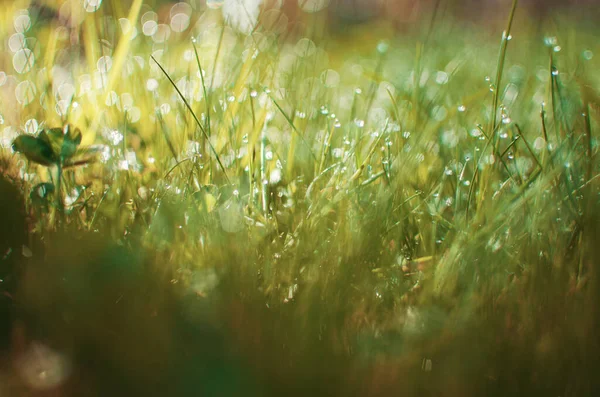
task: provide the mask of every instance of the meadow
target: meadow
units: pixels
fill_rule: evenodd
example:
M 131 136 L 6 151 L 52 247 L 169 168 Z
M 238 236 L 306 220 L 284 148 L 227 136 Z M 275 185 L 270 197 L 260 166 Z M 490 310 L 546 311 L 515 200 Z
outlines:
M 323 1 L 246 3 L 246 9 L 229 0 L 176 3 L 102 0 L 31 2 L 22 0 L 6 3 L 0 15 L 0 395 L 21 396 L 390 396 L 593 396 L 600 391 L 600 276 L 597 267 L 600 250 L 600 172 L 598 131 L 600 127 L 600 33 L 594 8 L 550 11 L 541 19 L 516 0 L 481 20 L 451 11 L 450 1 L 439 1 L 402 25 L 384 17 L 358 22 L 335 20 Z

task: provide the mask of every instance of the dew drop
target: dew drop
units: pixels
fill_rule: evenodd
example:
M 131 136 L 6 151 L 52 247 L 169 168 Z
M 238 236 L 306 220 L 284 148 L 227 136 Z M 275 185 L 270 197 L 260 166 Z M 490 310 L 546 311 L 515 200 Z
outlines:
M 362 128 L 365 126 L 365 121 L 361 119 L 356 119 L 355 118 L 354 123 L 357 127 Z

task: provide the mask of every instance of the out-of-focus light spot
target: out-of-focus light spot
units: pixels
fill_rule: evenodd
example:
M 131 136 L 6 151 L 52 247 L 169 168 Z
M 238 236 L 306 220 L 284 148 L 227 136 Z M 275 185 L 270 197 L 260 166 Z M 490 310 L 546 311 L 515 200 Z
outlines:
M 506 87 L 504 92 L 503 99 L 506 105 L 515 101 L 518 96 L 519 93 L 518 86 L 514 84 L 510 83 Z
M 148 79 L 146 83 L 146 88 L 147 90 L 152 92 L 157 90 L 159 85 L 157 80 L 152 78 L 150 79 Z
M 434 119 L 438 121 L 442 121 L 446 118 L 448 113 L 447 109 L 443 106 L 435 106 L 432 110 L 431 114 Z
M 103 56 L 98 59 L 97 63 L 97 67 L 98 71 L 106 73 L 107 72 L 111 69 L 112 65 L 112 58 L 109 56 Z
M 18 102 L 23 105 L 26 105 L 30 103 L 34 100 L 36 93 L 36 89 L 35 84 L 28 80 L 26 80 L 21 82 L 16 86 L 15 91 L 15 96 Z
M 478 137 L 482 136 L 482 134 L 481 130 L 477 128 L 474 128 L 470 130 L 470 135 L 473 137 Z
M 187 3 L 183 2 L 179 2 L 171 7 L 170 14 L 170 25 L 172 30 L 176 32 L 182 32 L 186 30 L 189 26 L 191 18 L 192 11 L 192 7 Z
M 186 146 L 185 150 L 186 156 L 193 156 L 200 153 L 200 148 L 201 146 L 199 142 L 191 140 L 186 141 Z
M 83 6 L 86 12 L 90 12 L 90 13 L 94 12 L 98 10 L 102 3 L 102 0 L 84 0 L 83 2 Z
M 282 178 L 282 175 L 281 170 L 276 168 L 277 169 L 272 170 L 269 177 L 269 183 L 272 184 L 276 184 L 280 182 Z
M 100 89 L 104 88 L 107 78 L 106 73 L 103 73 L 98 70 L 94 72 L 93 80 L 95 88 Z
M 321 74 L 321 79 L 325 87 L 332 88 L 334 88 L 338 86 L 340 82 L 340 77 L 339 73 L 334 70 L 330 69 L 325 71 Z
M 311 40 L 307 38 L 301 38 L 296 44 L 294 49 L 297 56 L 302 57 L 306 57 L 310 56 L 314 54 L 316 50 L 316 46 L 314 42 Z
M 5 72 L 4 71 L 0 71 L 0 86 L 2 86 L 6 83 L 7 79 L 7 76 Z
M 134 56 L 133 58 L 134 60 L 138 65 L 142 70 L 145 66 L 145 59 L 140 56 Z
M 68 359 L 60 353 L 40 343 L 35 342 L 18 358 L 16 367 L 21 377 L 28 386 L 36 390 L 49 390 L 57 387 L 64 383 L 71 373 L 71 365 Z
M 127 114 L 128 120 L 131 123 L 135 123 L 139 121 L 141 117 L 141 110 L 137 107 L 132 107 L 127 110 Z
M 590 60 L 592 59 L 594 54 L 593 53 L 591 50 L 586 50 L 583 52 L 583 56 L 585 60 Z
M 218 211 L 219 216 L 223 230 L 229 233 L 235 233 L 240 231 L 244 227 L 243 208 L 241 203 L 236 199 L 230 199 L 221 206 Z
M 223 6 L 224 2 L 224 0 L 206 0 L 206 4 L 208 8 L 213 9 L 217 9 Z
M 169 113 L 171 109 L 171 107 L 168 103 L 164 103 L 160 105 L 159 110 L 162 115 L 165 115 Z
M 70 101 L 64 100 L 59 100 L 56 105 L 55 109 L 57 114 L 62 117 L 67 115 L 70 105 Z
M 130 93 L 123 93 L 121 96 L 121 105 L 124 111 L 125 110 L 129 110 L 133 105 L 134 104 L 133 97 Z
M 534 149 L 537 149 L 535 150 L 540 151 L 545 147 L 546 143 L 544 139 L 544 138 L 539 137 L 535 139 L 533 143 Z
M 192 12 L 192 6 L 189 4 L 185 2 L 180 2 L 173 5 L 170 10 L 170 18 L 174 18 L 172 17 L 178 14 L 183 14 L 189 17 L 191 16 Z
M 455 131 L 456 130 L 449 130 L 442 133 L 442 144 L 448 148 L 455 148 L 459 141 L 459 138 Z
M 30 119 L 25 122 L 25 127 L 24 129 L 25 133 L 33 135 L 34 134 L 36 134 L 38 129 L 39 125 L 36 119 Z
M 280 34 L 284 32 L 288 24 L 288 17 L 283 13 L 277 9 L 268 9 L 261 17 L 261 25 L 266 31 L 275 33 Z
M 301 9 L 305 12 L 311 13 L 313 12 L 317 12 L 323 9 L 329 5 L 330 1 L 331 0 L 298 0 L 298 4 Z
M 380 54 L 384 54 L 388 52 L 389 46 L 388 42 L 384 41 L 380 41 L 377 46 L 377 50 Z
M 550 36 L 544 38 L 544 44 L 549 47 L 553 47 L 557 45 L 558 41 L 556 37 L 552 36 Z
M 16 16 L 14 19 L 14 27 L 16 32 L 21 33 L 27 32 L 30 29 L 31 25 L 31 20 L 29 15 L 27 14 L 23 14 Z
M 112 155 L 111 154 L 111 150 L 109 146 L 103 146 L 100 156 L 101 161 L 104 163 L 108 162 L 110 159 Z
M 103 132 L 103 136 L 113 145 L 115 146 L 119 144 L 123 139 L 123 136 L 118 130 L 114 129 L 105 129 Z
M 436 74 L 436 83 L 442 85 L 447 83 L 448 81 L 448 75 L 446 72 L 442 71 L 438 71 Z
M 91 92 L 93 87 L 92 82 L 91 76 L 88 74 L 86 74 L 79 77 L 80 83 L 79 91 L 80 89 L 79 95 L 83 95 L 88 93 Z
M 116 105 L 119 103 L 119 99 L 117 94 L 115 91 L 111 91 L 107 96 L 105 102 L 106 106 L 111 106 Z
M 536 72 L 536 78 L 540 81 L 546 81 L 548 77 L 548 72 L 547 70 L 543 68 L 539 68 Z
M 194 58 L 194 51 L 192 50 L 186 50 L 183 55 L 184 60 L 187 62 L 189 62 L 193 60 Z
M 71 101 L 75 93 L 75 88 L 72 84 L 68 83 L 66 83 L 59 86 L 58 91 L 58 96 L 59 98 L 64 100 Z
M 152 11 L 147 11 L 149 12 L 146 12 L 142 15 L 140 20 L 141 20 L 142 25 L 148 21 L 155 21 L 155 23 L 158 19 L 158 16 L 156 12 Z
M 169 39 L 171 32 L 171 30 L 169 26 L 165 24 L 159 24 L 155 32 L 152 36 L 153 41 L 156 43 L 163 43 Z
M 0 146 L 4 148 L 10 148 L 12 145 L 13 140 L 19 135 L 17 131 L 14 127 L 8 126 L 3 129 L 2 134 L 0 134 Z
M 169 14 L 171 18 L 175 15 L 180 14 L 184 14 L 189 16 L 192 15 L 192 6 L 182 1 L 173 5 L 173 6 L 169 12 Z
M 144 35 L 148 36 L 152 36 L 156 33 L 158 29 L 158 25 L 156 21 L 152 20 L 147 20 L 149 21 L 144 22 L 142 27 L 142 31 Z
M 263 0 L 228 0 L 223 3 L 222 9 L 223 17 L 233 29 L 245 34 L 250 34 L 258 22 L 258 17 L 260 13 L 260 7 Z
M 187 15 L 182 13 L 178 13 L 171 17 L 170 25 L 171 29 L 175 32 L 182 32 L 186 30 L 189 26 L 190 22 L 190 16 Z
M 11 51 L 14 53 L 26 47 L 25 42 L 25 38 L 23 34 L 21 33 L 14 33 L 9 37 L 8 41 L 8 45 Z
M 373 107 L 369 113 L 368 114 L 368 120 L 371 125 L 381 125 L 385 124 L 388 117 L 388 113 L 387 112 L 384 108 L 380 107 Z M 360 128 L 364 127 L 365 123 L 362 123 L 362 127 Z
M 127 18 L 121 18 L 120 17 L 119 22 L 121 29 L 124 34 L 128 34 L 131 31 L 131 35 L 129 39 L 133 39 L 137 36 L 138 32 L 138 31 L 136 27 L 131 25 L 131 24 Z M 134 28 L 132 32 L 131 29 Z

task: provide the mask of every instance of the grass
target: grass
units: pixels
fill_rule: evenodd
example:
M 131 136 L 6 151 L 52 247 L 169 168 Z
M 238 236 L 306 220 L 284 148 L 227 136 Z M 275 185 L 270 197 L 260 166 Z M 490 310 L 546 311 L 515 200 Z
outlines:
M 8 394 L 25 396 L 42 391 L 62 395 L 305 395 L 408 396 L 535 395 L 592 396 L 598 389 L 598 258 L 600 191 L 597 132 L 600 126 L 598 28 L 575 20 L 575 13 L 558 15 L 543 22 L 544 37 L 527 25 L 527 11 L 516 2 L 503 12 L 505 32 L 462 22 L 439 4 L 417 28 L 400 35 L 383 23 L 356 27 L 346 36 L 327 33 L 326 12 L 303 14 L 295 22 L 276 9 L 263 9 L 251 34 L 236 33 L 218 10 L 180 6 L 161 18 L 139 0 L 124 5 L 106 0 L 96 12 L 81 12 L 79 3 L 65 6 L 77 22 L 69 29 L 52 20 L 18 27 L 25 2 L 16 2 L 0 14 L 3 52 L 0 58 L 1 171 L 2 235 L 4 386 Z M 61 360 L 30 359 L 32 349 L 53 357 L 60 351 Z

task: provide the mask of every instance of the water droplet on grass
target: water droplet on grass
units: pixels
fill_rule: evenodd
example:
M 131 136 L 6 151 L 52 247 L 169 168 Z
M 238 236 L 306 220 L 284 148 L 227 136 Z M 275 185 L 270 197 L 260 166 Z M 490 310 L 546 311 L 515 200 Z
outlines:
M 544 44 L 547 46 L 551 47 L 557 44 L 558 41 L 556 37 L 552 36 L 548 36 L 544 38 Z

